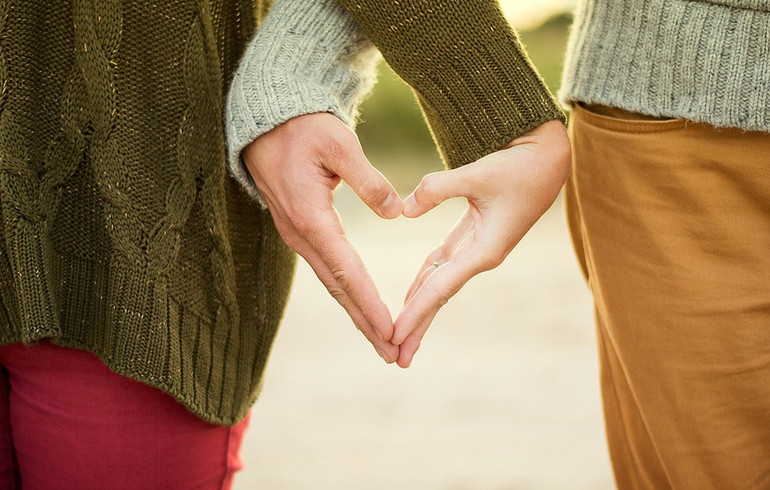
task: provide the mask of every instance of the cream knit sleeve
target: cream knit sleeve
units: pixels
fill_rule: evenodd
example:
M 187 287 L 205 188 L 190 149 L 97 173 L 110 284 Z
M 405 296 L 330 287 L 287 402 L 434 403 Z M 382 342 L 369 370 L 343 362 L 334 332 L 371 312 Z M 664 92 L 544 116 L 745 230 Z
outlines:
M 349 126 L 353 127 L 359 102 L 375 83 L 375 65 L 381 56 L 350 14 L 334 0 L 277 0 L 246 49 L 229 89 L 225 107 L 225 125 L 228 149 L 228 170 L 250 195 L 264 205 L 253 181 L 240 155 L 243 148 L 258 137 L 284 122 L 300 115 L 318 112 L 333 113 Z

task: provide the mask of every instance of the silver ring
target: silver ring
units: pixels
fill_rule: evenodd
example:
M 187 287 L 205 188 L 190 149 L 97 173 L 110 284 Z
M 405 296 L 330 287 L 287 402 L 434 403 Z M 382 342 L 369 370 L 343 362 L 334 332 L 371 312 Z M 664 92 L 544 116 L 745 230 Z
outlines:
M 440 262 L 434 261 L 432 265 L 436 268 L 439 268 L 440 264 L 438 263 Z

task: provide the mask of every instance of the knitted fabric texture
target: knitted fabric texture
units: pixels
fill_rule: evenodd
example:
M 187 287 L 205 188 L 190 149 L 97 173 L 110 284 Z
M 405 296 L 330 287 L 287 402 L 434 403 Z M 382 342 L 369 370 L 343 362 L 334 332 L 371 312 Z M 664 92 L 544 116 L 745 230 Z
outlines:
M 229 425 L 242 418 L 252 403 L 288 292 L 294 257 L 273 228 L 271 218 L 226 174 L 223 120 L 224 90 L 267 5 L 249 0 L 190 0 L 166 1 L 74 0 L 57 2 L 6 0 L 0 2 L 0 193 L 2 233 L 0 249 L 0 342 L 33 342 L 47 337 L 59 344 L 94 352 L 116 372 L 165 390 L 205 420 Z
M 269 215 L 228 173 L 225 140 L 225 95 L 242 54 L 268 8 L 267 0 L 179 0 L 171 1 L 69 0 L 57 2 L 4 0 L 0 6 L 0 343 L 33 342 L 47 337 L 57 344 L 92 351 L 116 372 L 166 391 L 207 422 L 233 424 L 243 417 L 258 394 L 264 368 L 287 296 L 295 258 L 276 232 Z M 443 2 L 437 8 L 420 1 L 401 1 L 402 10 L 383 0 L 347 4 L 396 71 L 413 84 L 442 148 L 452 164 L 468 163 L 503 145 L 515 136 L 561 114 L 531 68 L 494 2 Z
M 585 0 L 578 9 L 572 30 L 560 99 L 567 104 L 576 102 L 597 103 L 654 116 L 684 118 L 721 127 L 733 127 L 770 132 L 770 4 L 769 0 L 714 0 L 710 1 L 670 0 Z
M 334 0 L 277 0 L 255 37 L 250 43 L 234 76 L 226 104 L 226 123 L 228 146 L 228 168 L 237 181 L 242 184 L 249 194 L 264 204 L 240 155 L 243 148 L 262 134 L 295 116 L 318 112 L 332 112 L 353 129 L 358 105 L 374 84 L 376 75 L 375 67 L 379 54 L 351 16 Z
M 499 149 L 517 137 L 550 120 L 557 119 L 564 121 L 564 115 L 526 55 L 518 38 L 503 15 L 496 0 L 444 0 L 435 2 L 423 0 L 338 0 L 350 11 L 396 73 L 413 88 L 443 159 L 451 167 L 458 167 Z

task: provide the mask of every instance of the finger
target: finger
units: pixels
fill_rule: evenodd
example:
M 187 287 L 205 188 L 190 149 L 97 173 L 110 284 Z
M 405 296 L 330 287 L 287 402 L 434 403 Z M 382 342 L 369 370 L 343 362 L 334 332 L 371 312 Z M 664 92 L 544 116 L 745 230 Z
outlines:
M 393 323 L 389 311 L 380 298 L 378 293 L 358 256 L 344 237 L 344 232 L 335 209 L 331 206 L 312 220 L 292 221 L 280 206 L 274 206 L 268 198 L 268 204 L 279 232 L 286 243 L 306 260 L 330 293 L 343 307 L 357 326 L 379 351 L 391 352 L 388 356 L 382 356 L 386 361 L 393 362 L 392 347 L 381 345 L 389 342 L 393 329 Z M 364 271 L 364 281 L 369 285 L 360 289 L 352 287 L 354 295 L 349 294 L 351 288 L 343 286 L 318 250 L 319 246 L 329 234 L 341 236 L 346 247 L 340 252 L 343 257 L 351 257 L 358 262 L 357 268 Z M 352 282 L 354 286 L 360 281 L 354 278 Z M 295 221 L 302 224 L 299 230 Z M 372 317 L 377 317 L 376 324 Z
M 429 254 L 425 261 L 418 272 L 405 297 L 404 302 L 404 306 L 408 303 L 413 295 L 430 275 L 444 262 L 446 261 L 444 257 L 444 244 Z
M 467 281 L 481 270 L 474 262 L 461 257 L 447 262 L 433 272 L 413 295 L 396 320 L 394 327 L 394 333 L 391 343 L 398 345 L 402 345 L 406 338 L 424 324 L 429 325 L 439 310 Z
M 308 263 L 329 292 L 346 311 L 356 326 L 373 346 L 380 356 L 388 363 L 394 362 L 398 358 L 399 348 L 388 341 L 383 340 L 366 316 L 355 302 L 340 288 L 333 274 L 321 257 L 306 240 L 299 248 L 298 252 Z
M 328 157 L 324 164 L 327 169 L 338 175 L 349 185 L 365 204 L 381 217 L 391 219 L 398 217 L 402 212 L 403 204 L 395 189 L 389 182 L 369 161 L 364 154 L 357 138 L 352 134 L 350 139 L 339 142 L 340 148 Z
M 410 332 L 399 346 L 399 355 L 396 363 L 403 368 L 408 368 L 412 363 L 413 358 L 420 346 L 424 337 L 428 330 L 432 322 L 439 310 L 440 306 L 437 306 L 430 314 L 425 316 L 416 323 L 413 331 Z
M 472 236 L 475 229 L 475 221 L 471 210 L 467 210 L 458 221 L 450 232 L 442 246 L 431 252 L 423 264 L 414 281 L 410 287 L 404 302 L 404 304 L 408 303 L 412 296 L 432 273 L 435 270 L 457 253 L 463 244 Z
M 468 281 L 472 277 L 485 269 L 480 265 L 474 265 L 474 261 L 469 261 L 466 266 L 461 259 L 448 262 L 439 273 L 440 269 L 430 276 L 421 287 L 396 321 L 396 329 L 394 335 L 394 344 L 398 340 L 399 350 L 397 364 L 404 369 L 410 367 L 415 354 L 422 344 L 422 340 L 439 311 Z
M 389 310 L 382 300 L 378 291 L 357 252 L 346 238 L 336 212 L 321 214 L 315 221 L 310 232 L 305 234 L 306 239 L 331 275 L 334 284 L 363 314 L 383 341 L 390 341 L 393 333 L 393 322 Z
M 408 217 L 413 218 L 420 216 L 435 207 L 442 202 L 450 198 L 463 196 L 472 197 L 471 192 L 474 187 L 468 179 L 474 178 L 474 173 L 466 170 L 467 166 L 451 170 L 432 173 L 424 176 L 417 188 L 404 202 L 404 209 L 403 214 Z
M 401 345 L 397 361 L 396 360 L 397 365 L 403 368 L 407 368 L 411 366 L 414 356 L 421 345 L 421 342 L 431 322 L 427 322 L 407 337 Z

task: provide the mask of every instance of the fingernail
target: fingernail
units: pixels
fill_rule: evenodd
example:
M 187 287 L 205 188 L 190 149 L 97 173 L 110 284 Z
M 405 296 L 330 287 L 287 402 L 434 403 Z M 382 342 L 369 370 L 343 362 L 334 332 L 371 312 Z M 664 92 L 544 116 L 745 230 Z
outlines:
M 407 215 L 414 212 L 417 206 L 416 199 L 415 199 L 413 194 L 408 197 L 404 203 L 403 208 L 403 212 L 406 216 Z
M 379 208 L 382 215 L 389 217 L 393 216 L 397 216 L 401 211 L 401 205 L 400 200 L 397 194 L 391 192 Z

